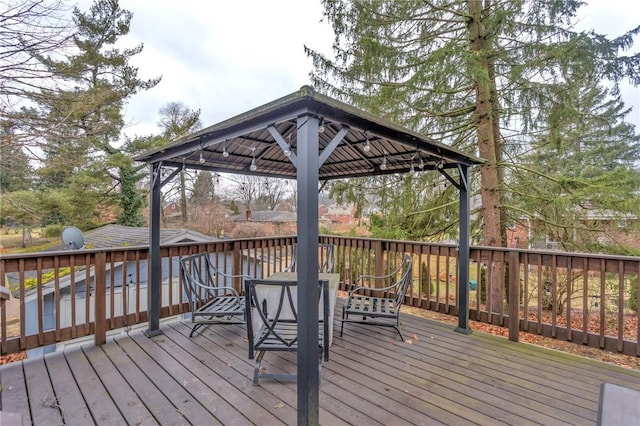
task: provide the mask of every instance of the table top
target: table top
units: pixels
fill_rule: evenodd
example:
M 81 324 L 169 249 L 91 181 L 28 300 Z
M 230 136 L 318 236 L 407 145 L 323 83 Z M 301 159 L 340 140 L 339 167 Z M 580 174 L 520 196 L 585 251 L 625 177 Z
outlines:
M 336 273 L 319 273 L 319 280 L 328 280 L 330 289 L 336 289 L 339 285 L 340 274 Z M 297 280 L 297 272 L 277 272 L 266 278 L 269 280 L 274 280 L 293 281 Z

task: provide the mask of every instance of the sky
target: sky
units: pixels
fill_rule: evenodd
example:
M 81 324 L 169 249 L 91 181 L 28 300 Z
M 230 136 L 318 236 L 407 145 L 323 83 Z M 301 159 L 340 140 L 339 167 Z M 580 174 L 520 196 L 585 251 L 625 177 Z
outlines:
M 139 77 L 147 79 L 162 76 L 162 81 L 154 88 L 134 95 L 128 103 L 125 114 L 128 124 L 125 132 L 129 137 L 158 133 L 158 109 L 170 102 L 181 102 L 192 110 L 201 109 L 201 122 L 206 127 L 291 93 L 308 83 L 312 64 L 304 52 L 304 45 L 327 54 L 331 53 L 333 33 L 328 23 L 322 21 L 322 8 L 319 0 L 120 0 L 121 8 L 131 11 L 133 15 L 130 34 L 122 40 L 122 46 L 134 46 L 143 42 L 144 50 L 130 62 L 139 69 Z M 580 14 L 579 30 L 595 30 L 614 37 L 640 24 L 640 15 L 633 12 L 635 2 L 628 0 L 588 0 L 588 5 Z M 640 88 L 623 87 L 623 101 L 634 109 L 628 120 L 640 128 Z M 92 0 L 80 0 L 77 6 L 86 11 Z M 633 50 L 640 51 L 640 39 Z

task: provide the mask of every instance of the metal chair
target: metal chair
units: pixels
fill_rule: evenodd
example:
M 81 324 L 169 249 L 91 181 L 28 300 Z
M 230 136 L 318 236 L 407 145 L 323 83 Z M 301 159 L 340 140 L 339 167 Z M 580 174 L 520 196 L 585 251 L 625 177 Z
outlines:
M 249 348 L 249 359 L 255 359 L 253 385 L 257 386 L 260 378 L 268 378 L 278 380 L 297 380 L 296 374 L 280 373 L 268 373 L 261 368 L 261 362 L 266 352 L 282 351 L 287 352 L 296 352 L 298 347 L 297 321 L 298 317 L 296 308 L 297 300 L 297 282 L 293 281 L 259 280 L 245 280 L 245 294 L 247 310 L 247 329 Z M 318 350 L 320 358 L 324 355 L 325 362 L 329 360 L 329 312 L 330 311 L 328 280 L 319 280 L 319 286 L 320 300 L 322 300 L 322 317 L 319 321 L 319 331 Z
M 214 324 L 241 324 L 245 322 L 245 299 L 231 285 L 231 279 L 236 278 L 250 278 L 246 275 L 234 275 L 222 273 L 212 264 L 208 253 L 200 253 L 180 258 L 183 286 L 191 311 L 192 331 L 188 337 L 192 337 L 195 331 L 202 326 Z
M 413 260 L 411 256 L 406 254 L 400 267 L 389 274 L 381 276 L 361 275 L 356 281 L 359 285 L 349 291 L 347 301 L 343 308 L 340 336 L 342 336 L 345 322 L 357 323 L 365 325 L 385 326 L 395 328 L 403 341 L 399 312 L 404 301 L 407 290 L 412 278 L 412 270 Z M 380 288 L 362 285 L 366 281 L 375 283 L 381 280 L 388 282 L 395 280 L 399 274 L 399 278 L 393 284 Z M 370 296 L 370 294 L 382 294 L 378 297 Z
M 319 264 L 318 271 L 320 273 L 333 273 L 334 271 L 335 257 L 334 252 L 336 247 L 332 244 L 323 244 L 318 244 L 318 260 Z M 297 243 L 293 244 L 291 261 L 288 267 L 283 271 L 288 272 L 296 272 L 297 250 Z

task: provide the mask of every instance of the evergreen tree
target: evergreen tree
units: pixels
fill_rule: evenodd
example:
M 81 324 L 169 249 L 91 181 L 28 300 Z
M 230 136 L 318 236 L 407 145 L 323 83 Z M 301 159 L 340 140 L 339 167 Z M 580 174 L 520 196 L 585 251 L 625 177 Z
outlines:
M 214 195 L 215 187 L 213 177 L 210 171 L 202 171 L 197 174 L 190 200 L 195 206 L 204 206 L 211 203 L 214 199 Z
M 26 190 L 30 188 L 31 174 L 31 168 L 29 164 L 28 158 L 18 141 L 11 124 L 5 121 L 0 123 L 0 194 L 5 194 L 13 191 Z
M 313 58 L 315 69 L 311 77 L 317 88 L 368 110 L 486 159 L 488 163 L 480 167 L 479 190 L 481 198 L 482 244 L 500 246 L 505 244 L 505 195 L 508 191 L 504 168 L 508 163 L 504 156 L 518 151 L 522 136 L 544 131 L 551 126 L 543 119 L 547 101 L 565 82 L 562 70 L 590 70 L 596 80 L 608 79 L 615 89 L 620 79 L 627 78 L 636 84 L 640 82 L 640 55 L 624 56 L 619 54 L 629 48 L 640 27 L 612 40 L 600 34 L 573 32 L 572 26 L 581 2 L 572 0 L 518 1 L 504 0 L 408 0 L 400 2 L 391 0 L 324 0 L 325 15 L 334 28 L 335 38 L 333 59 L 307 48 L 307 53 Z M 424 179 L 424 185 L 434 184 L 434 180 Z M 438 223 L 420 219 L 422 224 Z
M 549 130 L 541 134 L 534 140 L 531 153 L 520 158 L 520 166 L 513 169 L 513 180 L 510 210 L 513 214 L 512 220 L 517 221 L 524 217 L 535 223 L 533 236 L 538 239 L 547 238 L 559 243 L 566 250 L 580 250 L 616 252 L 625 252 L 615 241 L 605 235 L 610 227 L 617 228 L 616 223 L 637 215 L 640 210 L 640 172 L 635 167 L 640 158 L 640 136 L 635 133 L 634 127 L 623 120 L 629 111 L 618 96 L 610 96 L 609 91 L 594 82 L 578 84 L 574 81 L 569 81 L 549 103 L 546 120 L 552 124 Z
M 54 74 L 64 80 L 52 88 L 33 92 L 29 95 L 36 106 L 23 111 L 21 118 L 27 132 L 39 136 L 45 156 L 39 173 L 43 190 L 66 188 L 74 198 L 70 203 L 83 206 L 84 217 L 79 220 L 85 223 L 93 222 L 98 215 L 98 202 L 102 202 L 103 208 L 109 208 L 110 201 L 130 202 L 133 198 L 115 191 L 131 178 L 132 159 L 122 156 L 121 150 L 117 148 L 124 123 L 122 109 L 128 99 L 139 91 L 150 89 L 158 83 L 160 79 L 142 80 L 137 77 L 138 70 L 129 64 L 130 59 L 142 50 L 142 45 L 129 49 L 120 49 L 113 47 L 117 40 L 129 32 L 132 14 L 120 8 L 117 0 L 96 0 L 86 14 L 74 8 L 73 20 L 78 30 L 73 39 L 75 50 L 64 58 L 35 54 L 40 62 Z M 137 209 L 140 203 L 134 202 L 135 206 L 120 205 L 124 213 Z M 96 203 L 89 207 L 86 200 L 92 200 Z

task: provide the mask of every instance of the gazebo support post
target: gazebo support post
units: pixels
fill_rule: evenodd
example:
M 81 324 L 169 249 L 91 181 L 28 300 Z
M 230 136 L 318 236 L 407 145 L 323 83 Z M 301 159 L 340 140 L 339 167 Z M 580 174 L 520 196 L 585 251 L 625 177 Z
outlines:
M 159 328 L 160 308 L 161 282 L 160 231 L 160 205 L 162 181 L 161 170 L 161 162 L 151 164 L 150 177 L 150 197 L 149 220 L 149 251 L 147 263 L 148 269 L 148 305 L 149 327 L 144 333 L 147 337 L 152 337 L 163 333 Z
M 298 297 L 297 303 L 298 317 L 297 387 L 297 403 L 298 425 L 317 425 L 319 421 L 319 386 L 318 327 L 318 303 L 319 297 L 318 276 L 318 252 L 317 247 L 319 239 L 318 216 L 319 153 L 318 119 L 310 115 L 302 115 L 297 118 L 297 179 L 298 191 L 297 224 L 298 234 L 297 255 Z
M 458 310 L 458 325 L 455 331 L 464 334 L 471 334 L 472 330 L 469 327 L 469 321 L 468 317 L 469 307 L 469 274 L 470 252 L 470 198 L 469 167 L 465 165 L 458 165 L 460 177 L 459 188 L 459 242 L 458 265 L 458 284 L 457 292 L 458 298 L 457 302 Z

